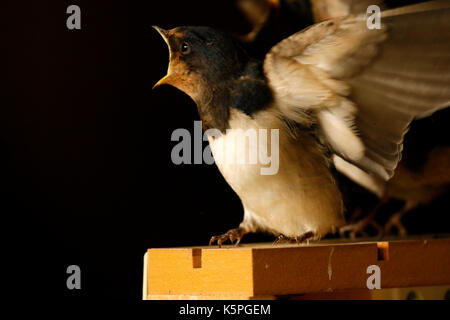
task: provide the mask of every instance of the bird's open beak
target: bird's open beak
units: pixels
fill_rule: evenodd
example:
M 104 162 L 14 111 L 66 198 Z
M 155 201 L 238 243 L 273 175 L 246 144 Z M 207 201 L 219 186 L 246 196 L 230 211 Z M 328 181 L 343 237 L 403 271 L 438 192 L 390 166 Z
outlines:
M 165 76 L 158 81 L 152 88 L 152 90 L 164 84 L 167 84 L 167 81 L 168 75 Z
M 152 26 L 162 37 L 168 46 L 169 46 L 168 38 L 169 34 L 169 31 L 161 28 L 157 26 Z
M 169 65 L 167 70 L 167 74 L 154 85 L 153 88 L 154 89 L 162 85 L 169 85 L 174 87 L 189 95 L 192 99 L 196 100 L 197 89 L 195 89 L 198 84 L 195 80 L 195 77 L 192 73 L 189 77 L 185 75 L 190 73 L 188 72 L 188 68 L 184 62 L 180 61 L 178 54 L 176 50 L 172 50 L 170 44 L 172 37 L 176 37 L 175 29 L 169 30 L 165 30 L 161 28 L 154 26 L 153 28 L 160 34 L 166 43 L 169 49 Z
M 168 38 L 169 36 L 169 31 L 161 28 L 157 26 L 153 26 L 154 29 L 159 33 L 166 43 L 170 52 L 170 47 Z M 154 85 L 152 89 L 154 89 L 158 87 L 163 84 L 165 84 L 168 82 L 166 81 L 169 75 L 168 73 L 166 76 L 165 76 L 161 79 Z

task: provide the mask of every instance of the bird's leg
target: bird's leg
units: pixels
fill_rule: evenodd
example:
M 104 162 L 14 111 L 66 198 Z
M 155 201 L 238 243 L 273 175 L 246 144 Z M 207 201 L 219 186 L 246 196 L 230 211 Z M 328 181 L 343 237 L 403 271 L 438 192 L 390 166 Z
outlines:
M 300 244 L 306 242 L 304 241 L 308 242 L 311 238 L 314 238 L 315 234 L 314 232 L 310 231 L 311 232 L 307 232 L 299 236 L 293 237 L 288 237 L 282 234 L 279 235 L 274 242 L 273 245 L 276 245 L 283 242 L 293 243 Z
M 295 238 L 288 237 L 282 234 L 279 234 L 275 240 L 272 245 L 277 245 L 277 244 L 286 242 L 289 243 L 296 243 Z
M 359 220 L 361 215 L 363 211 L 363 209 L 359 207 L 354 210 L 353 211 L 348 220 L 349 222 L 353 222 L 358 221 L 358 218 Z
M 371 211 L 366 218 L 364 218 L 357 222 L 356 223 L 347 225 L 340 228 L 339 231 L 341 237 L 345 237 L 346 233 L 348 232 L 350 238 L 355 239 L 357 234 L 368 235 L 364 231 L 368 226 L 372 225 L 377 231 L 377 236 L 383 235 L 383 230 L 380 226 L 375 220 L 374 217 L 379 208 L 383 205 L 388 201 L 388 197 L 383 197 L 378 203 Z M 359 214 L 361 212 L 358 212 L 358 216 Z
M 418 205 L 419 204 L 414 201 L 410 201 L 406 202 L 404 207 L 398 212 L 394 214 L 393 214 L 384 227 L 384 232 L 385 234 L 389 234 L 391 232 L 393 228 L 397 228 L 399 236 L 406 236 L 407 234 L 407 230 L 402 223 L 401 220 L 404 216 L 407 213 Z
M 381 236 L 383 234 L 383 230 L 379 225 L 374 219 L 375 218 L 371 215 L 370 215 L 354 224 L 347 225 L 343 227 L 340 228 L 339 231 L 341 237 L 345 237 L 345 235 L 348 231 L 349 236 L 351 239 L 355 239 L 357 234 L 361 234 L 362 235 L 367 236 L 367 234 L 364 230 L 370 225 L 374 227 L 378 232 L 377 231 L 377 236 Z
M 311 231 L 309 232 L 307 232 L 299 236 L 295 237 L 296 243 L 299 244 L 300 244 L 306 241 L 308 244 L 309 242 L 309 240 L 315 237 L 315 233 Z
M 228 240 L 233 244 L 235 241 L 235 246 L 238 246 L 243 236 L 248 232 L 245 228 L 239 227 L 238 228 L 232 229 L 227 232 L 224 234 L 211 237 L 209 244 L 211 246 L 216 241 L 220 249 L 221 245 Z

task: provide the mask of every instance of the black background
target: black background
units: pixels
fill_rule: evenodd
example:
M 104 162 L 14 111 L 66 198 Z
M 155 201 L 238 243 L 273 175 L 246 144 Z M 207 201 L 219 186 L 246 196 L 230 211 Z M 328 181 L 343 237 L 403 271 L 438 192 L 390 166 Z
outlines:
M 183 94 L 170 87 L 162 87 L 155 91 L 150 90 L 154 83 L 166 73 L 168 58 L 167 46 L 150 26 L 155 25 L 170 28 L 180 25 L 209 25 L 231 32 L 244 32 L 247 27 L 230 1 L 32 1 L 28 3 L 9 1 L 1 3 L 0 136 L 0 212 L 4 251 L 2 265 L 8 269 L 3 275 L 11 286 L 10 295 L 41 297 L 141 298 L 142 258 L 147 248 L 188 245 L 205 245 L 211 236 L 238 225 L 242 218 L 242 208 L 239 200 L 223 179 L 215 166 L 202 165 L 176 166 L 170 161 L 170 152 L 175 143 L 170 141 L 171 132 L 177 128 L 191 129 L 198 117 L 194 103 Z M 66 267 L 72 264 L 80 265 L 82 273 L 82 290 L 66 290 Z M 66 26 L 66 9 L 71 3 L 81 7 L 81 30 L 68 30 Z M 247 241 L 269 239 L 249 236 Z

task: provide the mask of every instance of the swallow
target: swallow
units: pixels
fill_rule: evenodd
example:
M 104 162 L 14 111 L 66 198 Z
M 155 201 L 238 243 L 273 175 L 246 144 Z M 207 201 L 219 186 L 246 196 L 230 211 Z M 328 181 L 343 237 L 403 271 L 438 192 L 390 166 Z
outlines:
M 170 54 L 168 72 L 155 86 L 171 85 L 187 94 L 195 102 L 205 130 L 213 128 L 221 132 L 221 136 L 207 136 L 214 158 L 221 158 L 231 150 L 227 149 L 227 129 L 279 129 L 279 169 L 276 175 L 260 175 L 260 169 L 265 163 L 239 164 L 217 163 L 219 170 L 243 203 L 244 217 L 240 225 L 222 235 L 212 237 L 210 244 L 217 242 L 219 246 L 227 240 L 238 244 L 244 235 L 251 232 L 269 232 L 281 238 L 300 243 L 332 233 L 345 224 L 342 196 L 333 173 L 333 168 L 365 188 L 380 196 L 385 192 L 386 184 L 392 177 L 401 158 L 403 138 L 414 119 L 426 117 L 449 105 L 450 99 L 450 36 L 450 5 L 448 1 L 437 1 L 382 12 L 380 28 L 368 28 L 365 15 L 329 19 L 298 32 L 276 44 L 261 61 L 250 56 L 239 42 L 222 32 L 208 27 L 179 27 L 169 30 L 155 27 L 168 46 Z
M 407 215 L 420 206 L 427 206 L 435 200 L 447 195 L 450 191 L 450 140 L 447 127 L 450 120 L 450 108 L 435 113 L 429 117 L 414 121 L 405 137 L 403 155 L 393 177 L 386 184 L 385 192 L 369 211 L 366 217 L 360 218 L 364 211 L 360 209 L 358 216 L 360 220 L 340 229 L 341 236 L 349 235 L 352 239 L 359 235 L 367 235 L 369 226 L 373 227 L 378 230 L 377 237 L 392 234 L 396 228 L 398 236 L 406 236 L 409 232 L 401 220 Z M 380 217 L 383 212 L 382 208 L 394 200 L 403 202 L 402 207 L 391 215 L 387 221 L 382 227 Z
M 408 232 L 401 220 L 404 216 L 416 208 L 420 205 L 427 205 L 450 190 L 450 147 L 446 146 L 439 146 L 431 150 L 423 167 L 417 171 L 413 171 L 404 164 L 399 165 L 393 178 L 389 182 L 386 189 L 385 199 L 397 199 L 405 201 L 403 207 L 390 218 L 383 228 L 383 234 L 389 234 L 396 227 L 400 236 L 405 236 Z

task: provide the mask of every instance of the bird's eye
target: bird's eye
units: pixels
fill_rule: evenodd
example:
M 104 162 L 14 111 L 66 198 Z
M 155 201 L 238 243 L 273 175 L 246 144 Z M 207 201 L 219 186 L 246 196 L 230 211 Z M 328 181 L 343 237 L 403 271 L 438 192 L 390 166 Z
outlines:
M 185 55 L 190 53 L 191 52 L 191 48 L 189 44 L 187 42 L 183 42 L 181 45 L 181 53 Z

